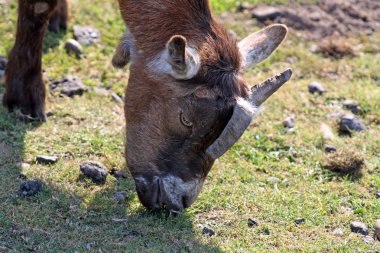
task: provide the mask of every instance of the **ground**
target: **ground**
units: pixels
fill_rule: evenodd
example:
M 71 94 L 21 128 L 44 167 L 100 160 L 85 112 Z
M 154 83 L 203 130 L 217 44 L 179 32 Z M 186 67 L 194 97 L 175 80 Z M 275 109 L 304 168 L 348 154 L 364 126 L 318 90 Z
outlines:
M 43 61 L 46 80 L 53 80 L 69 74 L 82 78 L 85 84 L 96 89 L 73 99 L 49 94 L 48 106 L 49 122 L 44 124 L 25 124 L 18 121 L 16 116 L 0 109 L 0 252 L 267 252 L 374 252 L 380 249 L 380 243 L 364 243 L 361 236 L 350 232 L 350 222 L 362 221 L 373 231 L 375 221 L 380 215 L 380 203 L 375 194 L 380 191 L 380 47 L 380 33 L 376 32 L 372 36 L 358 35 L 353 38 L 356 56 L 346 56 L 338 60 L 310 52 L 309 47 L 317 42 L 300 40 L 293 30 L 284 45 L 267 61 L 247 73 L 246 77 L 252 85 L 288 67 L 294 68 L 294 77 L 285 87 L 266 103 L 260 116 L 234 147 L 215 164 L 196 203 L 179 217 L 173 217 L 164 212 L 147 212 L 139 203 L 131 177 L 120 181 L 109 175 L 105 185 L 100 186 L 79 178 L 79 164 L 88 160 L 101 161 L 108 167 L 127 171 L 124 158 L 124 119 L 122 106 L 112 99 L 110 93 L 122 94 L 127 84 L 128 70 L 114 70 L 111 66 L 111 57 L 124 27 L 118 13 L 116 1 L 76 0 L 74 6 L 69 32 L 58 34 L 47 33 Z M 347 149 L 364 157 L 366 165 L 361 174 L 339 174 L 325 169 L 325 144 L 333 145 L 343 151 Z M 85 56 L 81 59 L 67 55 L 63 43 L 72 36 L 71 28 L 75 24 L 90 25 L 101 30 L 102 39 L 98 45 L 85 47 Z M 325 116 L 337 110 L 343 111 L 341 104 L 346 99 L 357 100 L 364 112 L 358 116 L 367 127 L 367 131 L 339 136 L 337 119 Z M 6 55 L 13 44 L 16 18 L 16 3 L 0 2 L 0 54 Z M 218 12 L 218 17 L 241 38 L 258 29 L 257 23 L 246 13 L 234 14 L 234 8 L 223 14 L 223 1 L 213 3 Z M 45 185 L 43 192 L 29 199 L 19 198 L 17 191 L 23 179 L 19 178 L 20 172 L 30 179 L 41 179 Z M 54 165 L 38 165 L 35 160 L 36 155 L 58 155 L 60 160 Z M 322 83 L 328 90 L 324 95 L 309 95 L 307 85 L 314 81 Z M 319 129 L 322 122 L 333 128 L 335 138 L 329 141 L 324 140 Z M 292 115 L 296 118 L 295 131 L 287 132 L 283 126 L 282 121 Z M 128 200 L 120 204 L 114 196 L 117 191 L 128 191 Z M 212 228 L 216 234 L 211 237 L 202 234 L 203 227 Z M 255 217 L 260 223 L 258 227 L 249 227 L 246 221 Z M 343 235 L 333 234 L 335 228 L 343 228 Z M 294 224 L 297 218 L 304 218 L 305 222 L 299 225 Z M 21 161 L 32 166 L 20 166 Z M 3 88 L 0 80 L 0 95 Z

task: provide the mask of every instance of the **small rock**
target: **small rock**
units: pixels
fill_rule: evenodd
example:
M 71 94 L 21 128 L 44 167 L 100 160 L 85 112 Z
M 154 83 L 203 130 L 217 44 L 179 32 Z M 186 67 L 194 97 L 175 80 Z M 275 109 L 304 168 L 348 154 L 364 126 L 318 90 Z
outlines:
M 127 176 L 126 172 L 122 171 L 117 171 L 117 170 L 113 172 L 114 177 L 119 180 L 124 179 L 128 178 L 127 177 Z
M 377 221 L 376 219 L 375 226 L 375 236 L 380 242 L 380 219 L 378 219 Z
M 8 62 L 7 58 L 5 56 L 1 56 L 0 54 L 0 70 L 5 70 L 5 68 Z
M 248 227 L 256 227 L 260 225 L 258 224 L 260 224 L 258 220 L 254 218 L 249 218 L 248 221 Z
M 25 197 L 30 197 L 35 195 L 42 191 L 44 185 L 43 184 L 40 180 L 33 180 L 29 181 L 23 182 L 20 186 L 19 192 L 20 196 Z
M 289 129 L 294 128 L 295 126 L 295 119 L 293 117 L 289 117 L 283 121 L 284 128 L 285 127 Z
M 361 113 L 362 111 L 361 107 L 355 102 L 351 100 L 346 100 L 343 102 L 343 106 L 347 109 L 351 111 L 352 113 L 357 114 Z
M 275 177 L 268 177 L 266 181 L 273 184 L 278 184 L 281 180 L 279 178 Z
M 125 234 L 125 237 L 131 238 L 142 237 L 142 234 L 136 231 L 133 230 Z
M 91 243 L 87 243 L 85 247 L 86 247 L 87 250 L 91 250 Z
M 310 44 L 309 50 L 310 52 L 315 53 L 319 53 L 320 51 L 320 49 L 318 45 L 316 44 L 312 44 L 311 46 Z
M 247 10 L 249 10 L 253 8 L 252 5 L 246 2 L 237 2 L 236 7 L 236 11 L 239 12 L 243 12 Z
M 367 226 L 363 223 L 361 222 L 355 221 L 351 223 L 351 231 L 355 233 L 358 233 L 364 235 L 368 235 L 369 233 Z
M 311 94 L 316 94 L 316 93 L 321 95 L 322 94 L 326 92 L 326 90 L 322 84 L 318 82 L 313 82 L 308 85 L 308 89 Z
M 65 48 L 68 54 L 74 54 L 78 57 L 83 53 L 83 49 L 80 43 L 77 41 L 73 39 L 69 39 L 65 44 Z
M 119 202 L 124 202 L 126 201 L 128 197 L 128 193 L 125 191 L 119 191 L 121 192 L 116 192 L 115 195 L 115 199 Z
M 56 80 L 54 81 L 50 84 L 50 88 L 52 92 L 59 92 L 69 97 L 72 97 L 76 95 L 83 95 L 83 93 L 88 91 L 88 89 L 79 78 L 70 76 L 65 78 Z
M 320 21 L 321 19 L 321 14 L 318 12 L 311 12 L 309 18 L 313 21 Z
M 269 6 L 262 6 L 255 8 L 252 12 L 252 18 L 256 18 L 258 21 L 262 22 L 268 20 L 274 20 L 281 17 L 283 15 L 281 11 L 277 8 Z
M 375 241 L 374 237 L 373 237 L 369 235 L 365 235 L 367 236 L 363 236 L 362 239 L 363 242 L 369 244 L 373 244 Z
M 324 141 L 325 140 L 330 140 L 334 139 L 334 132 L 333 134 L 332 130 L 327 124 L 323 123 L 322 123 L 320 128 L 323 136 Z
M 17 166 L 22 169 L 29 169 L 31 167 L 30 164 L 26 163 L 18 163 Z
M 109 91 L 107 89 L 103 88 L 94 87 L 93 90 L 97 95 L 107 97 L 105 96 L 109 96 Z
M 377 192 L 376 195 L 377 198 L 380 198 L 380 192 Z
M 210 237 L 215 235 L 215 231 L 206 227 L 204 227 L 202 231 L 202 234 L 205 235 L 210 236 Z
M 91 179 L 94 183 L 103 184 L 105 183 L 108 173 L 108 171 L 106 167 L 102 164 L 100 162 L 88 161 L 89 162 L 85 162 L 80 165 L 80 169 L 84 176 L 85 176 Z
M 22 173 L 19 174 L 19 179 L 26 180 L 27 180 L 27 175 Z
M 333 234 L 337 236 L 343 236 L 344 234 L 343 229 L 341 228 L 337 228 L 333 230 Z
M 123 104 L 123 100 L 117 93 L 113 93 L 112 96 L 112 98 L 116 103 Z
M 295 220 L 295 224 L 298 225 L 299 225 L 305 222 L 306 221 L 305 218 L 299 218 Z
M 333 146 L 329 145 L 326 145 L 325 147 L 325 151 L 326 153 L 330 153 L 337 152 L 337 148 Z
M 355 116 L 352 114 L 347 114 L 343 116 L 342 117 L 339 124 L 340 128 L 341 131 L 345 133 L 349 133 L 352 131 L 365 131 L 366 129 L 365 125 Z
M 74 27 L 73 26 L 74 36 L 79 43 L 83 45 L 89 45 L 97 43 L 100 39 L 100 35 L 99 30 L 96 29 L 90 26 L 82 26 L 76 25 Z
M 339 110 L 336 110 L 326 115 L 326 118 L 330 120 L 335 120 L 341 118 L 344 114 L 345 113 Z
M 37 163 L 47 165 L 55 164 L 58 160 L 58 157 L 56 156 L 37 156 L 36 159 Z

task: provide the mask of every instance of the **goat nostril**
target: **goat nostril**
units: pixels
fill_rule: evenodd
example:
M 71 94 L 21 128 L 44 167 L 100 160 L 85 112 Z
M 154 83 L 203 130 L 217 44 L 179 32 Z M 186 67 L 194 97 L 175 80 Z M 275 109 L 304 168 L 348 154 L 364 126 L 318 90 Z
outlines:
M 187 196 L 183 196 L 182 199 L 182 204 L 184 208 L 188 208 L 190 205 L 189 204 L 189 200 Z

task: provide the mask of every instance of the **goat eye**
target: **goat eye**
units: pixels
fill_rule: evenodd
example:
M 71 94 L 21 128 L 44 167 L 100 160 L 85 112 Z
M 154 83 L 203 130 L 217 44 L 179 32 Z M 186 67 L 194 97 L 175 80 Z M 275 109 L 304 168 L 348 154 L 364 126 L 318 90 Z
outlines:
M 192 127 L 193 125 L 193 123 L 186 118 L 182 112 L 180 114 L 180 120 L 183 125 L 188 127 Z

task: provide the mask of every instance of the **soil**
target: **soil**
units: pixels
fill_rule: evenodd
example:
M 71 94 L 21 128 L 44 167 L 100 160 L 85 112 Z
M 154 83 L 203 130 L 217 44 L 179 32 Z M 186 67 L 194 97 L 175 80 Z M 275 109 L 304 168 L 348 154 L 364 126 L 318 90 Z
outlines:
M 273 15 L 263 23 L 273 23 L 273 22 L 286 24 L 300 36 L 308 40 L 319 40 L 326 37 L 333 36 L 350 36 L 362 34 L 369 35 L 376 31 L 380 30 L 380 1 L 376 0 L 321 0 L 316 4 L 300 4 L 293 2 L 287 5 L 277 6 L 268 6 L 272 12 L 277 11 L 278 15 Z M 265 8 L 265 5 L 258 8 Z M 274 7 L 278 10 L 273 10 Z

